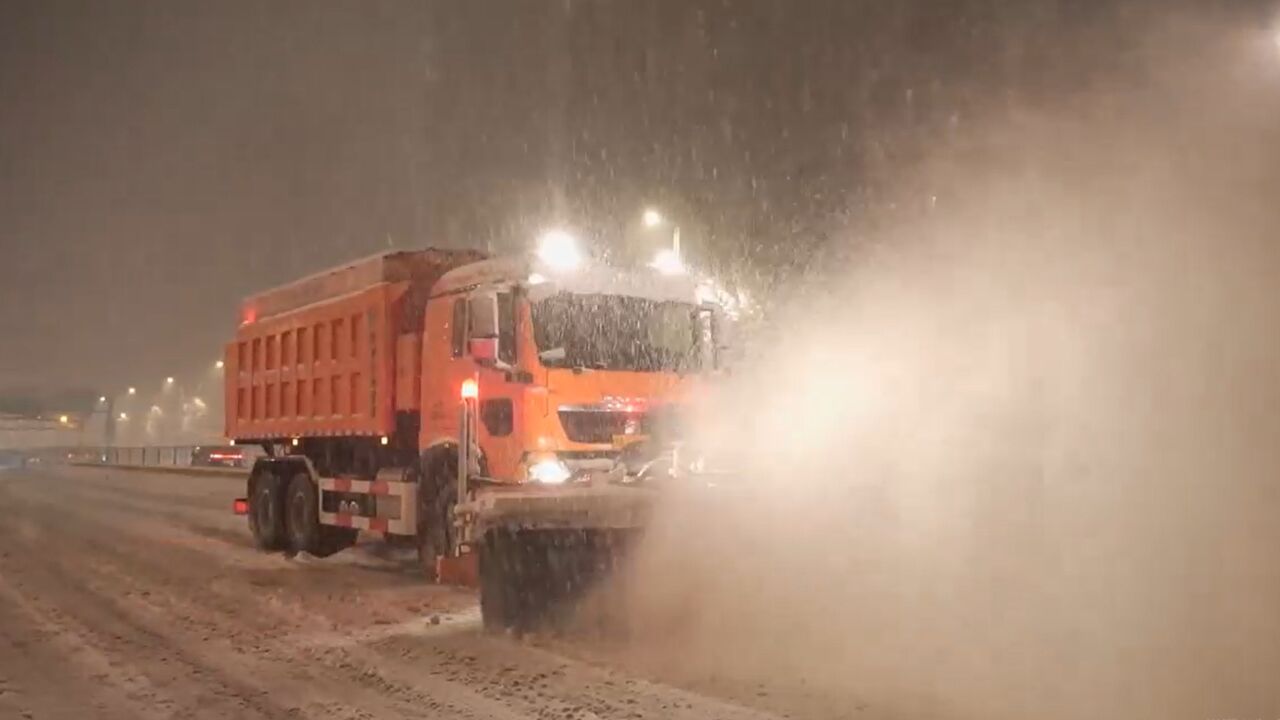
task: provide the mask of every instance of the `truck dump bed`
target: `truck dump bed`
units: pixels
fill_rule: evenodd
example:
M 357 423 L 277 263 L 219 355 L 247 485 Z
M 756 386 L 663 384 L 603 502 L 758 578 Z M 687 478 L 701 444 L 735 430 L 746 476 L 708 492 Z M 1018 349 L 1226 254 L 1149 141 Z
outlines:
M 420 347 L 422 313 L 432 284 L 450 269 L 484 258 L 476 251 L 427 249 L 419 251 L 389 252 L 340 266 L 248 298 L 243 304 L 236 340 L 226 346 L 224 361 L 227 437 L 240 441 L 348 435 L 387 436 L 394 432 L 397 407 L 397 349 Z M 401 381 L 417 379 L 420 367 L 404 367 Z M 416 352 L 402 363 L 416 362 Z M 409 395 L 400 392 L 401 405 Z

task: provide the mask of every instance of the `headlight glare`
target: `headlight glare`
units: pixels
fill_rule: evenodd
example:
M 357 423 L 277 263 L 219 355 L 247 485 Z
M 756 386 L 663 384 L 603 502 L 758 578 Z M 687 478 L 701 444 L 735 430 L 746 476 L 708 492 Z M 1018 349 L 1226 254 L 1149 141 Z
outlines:
M 552 457 L 536 461 L 529 465 L 527 475 L 530 481 L 549 485 L 562 484 L 569 480 L 572 474 L 570 470 L 560 459 Z

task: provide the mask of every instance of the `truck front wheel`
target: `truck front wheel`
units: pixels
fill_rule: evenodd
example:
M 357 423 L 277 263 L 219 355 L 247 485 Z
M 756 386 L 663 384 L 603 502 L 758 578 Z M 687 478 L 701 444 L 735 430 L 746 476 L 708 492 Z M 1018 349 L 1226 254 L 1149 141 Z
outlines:
M 248 519 L 251 533 L 258 548 L 265 551 L 273 551 L 282 549 L 286 541 L 284 517 L 284 499 L 281 479 L 270 472 L 259 472 L 251 485 L 252 489 L 250 493 Z
M 439 453 L 425 464 L 419 482 L 417 520 L 418 557 L 420 567 L 429 581 L 434 582 L 438 579 L 437 558 L 450 553 L 454 530 L 453 525 L 452 510 L 456 502 L 456 455 L 449 453 Z
M 515 627 L 518 596 L 514 574 L 515 569 L 510 562 L 511 542 L 506 532 L 496 528 L 487 533 L 479 549 L 479 567 L 481 606 L 483 627 L 489 632 L 504 632 Z

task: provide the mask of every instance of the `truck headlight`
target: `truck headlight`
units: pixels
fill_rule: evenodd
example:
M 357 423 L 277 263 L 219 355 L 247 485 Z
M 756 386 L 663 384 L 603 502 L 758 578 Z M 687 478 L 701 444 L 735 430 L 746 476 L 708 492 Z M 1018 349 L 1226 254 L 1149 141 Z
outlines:
M 527 472 L 527 476 L 530 481 L 545 484 L 563 484 L 573 475 L 570 470 L 559 458 L 552 457 L 539 460 L 529 465 Z

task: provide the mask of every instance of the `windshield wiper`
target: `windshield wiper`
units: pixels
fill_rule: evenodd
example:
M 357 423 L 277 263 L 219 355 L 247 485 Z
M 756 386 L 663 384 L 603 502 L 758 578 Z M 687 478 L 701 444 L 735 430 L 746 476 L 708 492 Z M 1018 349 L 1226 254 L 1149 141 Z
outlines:
M 607 363 L 600 361 L 594 361 L 587 363 L 575 363 L 571 364 L 572 370 L 576 373 L 581 373 L 588 370 L 596 371 L 597 370 L 609 370 L 610 368 Z

